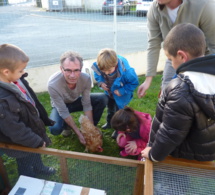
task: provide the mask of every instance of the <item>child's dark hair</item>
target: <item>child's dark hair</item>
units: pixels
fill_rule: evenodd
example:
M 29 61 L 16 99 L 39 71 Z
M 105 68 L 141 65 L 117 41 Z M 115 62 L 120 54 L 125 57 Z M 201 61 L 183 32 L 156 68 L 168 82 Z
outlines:
M 129 128 L 131 132 L 137 131 L 139 128 L 139 122 L 137 117 L 133 109 L 129 107 L 125 107 L 124 109 L 121 109 L 117 111 L 114 115 L 111 120 L 111 127 L 116 130 L 125 131 Z

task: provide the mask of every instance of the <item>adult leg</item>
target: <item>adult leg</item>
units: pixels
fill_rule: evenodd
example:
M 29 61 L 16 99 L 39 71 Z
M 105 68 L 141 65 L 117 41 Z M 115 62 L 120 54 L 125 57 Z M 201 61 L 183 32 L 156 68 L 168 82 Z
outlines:
M 50 132 L 54 135 L 58 135 L 62 133 L 63 129 L 67 129 L 66 130 L 70 129 L 59 114 L 56 108 L 54 107 L 53 106 L 52 111 L 50 117 L 50 119 L 54 120 L 56 123 L 52 126 L 49 127 Z M 83 107 L 81 103 L 81 98 L 80 96 L 77 100 L 72 103 L 66 104 L 67 107 L 70 113 L 80 111 L 84 110 L 83 109 Z
M 54 135 L 58 135 L 61 134 L 62 130 L 63 132 L 64 125 L 64 121 L 60 116 L 56 108 L 54 107 L 53 107 L 50 115 L 50 119 L 54 120 L 55 122 L 56 123 L 52 126 L 49 126 L 50 133 Z
M 165 67 L 163 72 L 162 85 L 162 90 L 164 90 L 164 89 L 173 78 L 176 73 L 175 69 L 172 67 L 172 65 L 171 61 L 167 59 L 166 62 Z
M 108 96 L 106 94 L 102 93 L 91 93 L 90 95 L 92 107 L 93 107 L 93 113 L 94 125 L 97 125 L 100 119 L 107 104 L 108 100 Z

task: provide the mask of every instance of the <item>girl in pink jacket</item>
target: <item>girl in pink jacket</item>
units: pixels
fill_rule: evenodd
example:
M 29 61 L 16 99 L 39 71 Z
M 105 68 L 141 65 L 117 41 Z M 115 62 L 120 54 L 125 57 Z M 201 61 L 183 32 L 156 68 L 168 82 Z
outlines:
M 146 146 L 148 142 L 151 123 L 151 118 L 150 114 L 137 111 L 136 111 L 129 107 L 125 107 L 124 109 L 121 109 L 116 112 L 113 117 L 111 121 L 111 125 L 113 129 L 115 129 L 118 133 L 117 140 L 116 138 L 117 143 L 122 150 L 120 151 L 120 155 L 125 157 L 126 156 L 130 155 L 134 156 L 138 156 L 139 161 L 141 159 L 141 155 L 139 155 L 141 152 Z

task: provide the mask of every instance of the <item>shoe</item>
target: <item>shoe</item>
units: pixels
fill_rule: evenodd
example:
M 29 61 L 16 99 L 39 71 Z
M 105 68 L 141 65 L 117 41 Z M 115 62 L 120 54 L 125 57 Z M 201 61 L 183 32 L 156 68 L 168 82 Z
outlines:
M 56 171 L 53 167 L 49 167 L 45 166 L 43 168 L 39 169 L 34 169 L 35 173 L 37 174 L 48 175 L 52 175 L 56 173 Z
M 102 128 L 102 129 L 106 130 L 105 129 L 111 128 L 111 127 L 110 123 L 107 123 L 103 125 Z
M 111 138 L 116 139 L 118 135 L 118 132 L 116 131 L 114 131 L 111 136 Z
M 67 137 L 70 135 L 71 135 L 72 131 L 71 133 L 71 129 L 69 130 L 63 130 L 61 134 L 62 136 Z

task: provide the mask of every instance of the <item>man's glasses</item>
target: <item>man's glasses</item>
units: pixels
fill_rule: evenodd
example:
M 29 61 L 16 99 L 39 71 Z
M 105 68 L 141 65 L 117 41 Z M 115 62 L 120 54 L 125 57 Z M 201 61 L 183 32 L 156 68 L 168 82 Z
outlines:
M 73 74 L 71 73 L 77 74 L 81 72 L 81 70 L 79 69 L 72 70 L 70 69 L 64 69 L 63 65 L 62 67 L 63 71 L 68 74 Z

